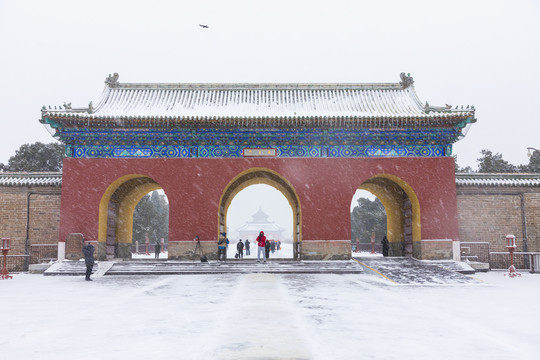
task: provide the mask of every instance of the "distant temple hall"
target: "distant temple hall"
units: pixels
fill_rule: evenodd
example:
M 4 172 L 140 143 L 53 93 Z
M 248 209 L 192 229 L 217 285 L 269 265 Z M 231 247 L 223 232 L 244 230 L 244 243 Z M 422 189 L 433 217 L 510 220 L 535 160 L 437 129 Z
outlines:
M 268 215 L 262 211 L 262 208 L 260 208 L 256 213 L 252 215 L 252 220 L 248 222 L 236 230 L 239 234 L 238 237 L 243 240 L 248 239 L 253 242 L 259 235 L 260 231 L 264 231 L 266 237 L 271 240 L 278 240 L 282 241 L 286 240 L 283 234 L 284 230 L 283 228 L 270 221 Z

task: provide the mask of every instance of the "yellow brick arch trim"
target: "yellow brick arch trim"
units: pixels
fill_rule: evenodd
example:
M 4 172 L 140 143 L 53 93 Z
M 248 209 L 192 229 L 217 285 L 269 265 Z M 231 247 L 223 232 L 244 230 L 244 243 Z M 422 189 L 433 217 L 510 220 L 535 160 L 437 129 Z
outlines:
M 162 188 L 156 183 L 148 183 L 136 187 L 124 198 L 120 205 L 118 213 L 117 230 L 116 234 L 118 243 L 132 243 L 133 231 L 133 214 L 136 206 L 143 197 L 150 192 Z
M 388 193 L 386 187 L 370 183 L 364 183 L 358 189 L 367 191 L 373 194 L 380 200 L 386 211 L 387 223 L 387 237 L 390 242 L 401 242 L 404 240 L 403 235 L 403 215 L 400 209 L 400 205 L 396 198 L 395 194 Z
M 412 208 L 412 233 L 413 241 L 421 241 L 421 227 L 420 206 L 417 195 L 409 184 L 397 176 L 389 174 L 379 174 L 369 179 L 360 186 L 359 189 L 368 191 L 374 195 L 380 200 L 384 207 L 387 215 L 387 237 L 390 242 L 399 242 L 403 241 L 404 227 L 404 219 L 398 192 L 391 186 L 386 186 L 381 183 L 371 182 L 369 181 L 379 178 L 385 179 L 390 181 L 402 190 L 410 200 Z
M 233 199 L 239 192 L 252 185 L 265 184 L 273 187 L 284 195 L 292 209 L 293 215 L 293 242 L 301 241 L 301 208 L 299 198 L 292 184 L 280 174 L 270 169 L 264 168 L 251 168 L 240 173 L 231 180 L 224 189 L 220 199 L 220 205 L 218 215 L 218 224 L 223 224 L 224 228 L 227 229 L 227 213 Z
M 118 214 L 116 224 L 116 241 L 119 243 L 132 243 L 133 219 L 133 213 L 136 206 L 141 199 L 148 193 L 155 190 L 161 189 L 161 186 L 147 176 L 138 174 L 131 174 L 122 177 L 114 181 L 105 191 L 101 199 L 99 207 L 99 220 L 98 241 L 105 243 L 107 238 L 108 207 L 112 196 L 119 188 L 130 180 L 139 179 L 148 181 L 129 189 L 119 205 Z

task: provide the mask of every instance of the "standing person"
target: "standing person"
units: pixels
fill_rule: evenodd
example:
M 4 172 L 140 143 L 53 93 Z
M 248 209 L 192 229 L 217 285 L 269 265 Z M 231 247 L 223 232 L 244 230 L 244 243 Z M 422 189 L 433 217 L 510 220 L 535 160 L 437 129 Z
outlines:
M 226 258 L 226 249 L 227 243 L 226 234 L 227 233 L 223 232 L 221 233 L 220 233 L 222 237 L 219 239 L 218 244 L 218 261 L 221 260 L 222 256 L 224 261 Z
M 202 252 L 199 236 L 197 234 L 193 240 L 195 242 L 196 242 L 194 253 L 196 256 L 199 251 L 201 256 L 203 255 Z
M 263 259 L 265 263 L 266 261 L 266 252 L 265 250 L 266 238 L 263 231 L 262 230 L 256 240 L 258 245 L 257 258 L 257 262 L 260 262 L 260 257 L 261 251 L 263 254 Z
M 381 242 L 382 246 L 382 248 L 383 256 L 386 257 L 388 256 L 389 248 L 389 244 L 388 240 L 386 236 L 384 236 Z
M 156 242 L 155 247 L 155 259 L 159 259 L 159 257 L 161 250 L 161 246 L 159 242 Z
M 265 254 L 267 259 L 269 258 L 270 254 L 270 249 L 271 247 L 270 240 L 266 240 L 265 247 Z
M 94 253 L 95 249 L 93 245 L 89 242 L 87 242 L 87 243 L 83 248 L 83 252 L 85 257 L 86 271 L 86 276 L 85 280 L 88 281 L 93 281 L 90 277 L 94 264 Z
M 243 258 L 243 254 L 244 244 L 242 241 L 242 239 L 241 238 L 237 244 L 238 255 L 239 259 L 241 259 Z
M 250 255 L 250 244 L 249 239 L 246 239 L 245 243 L 246 255 L 246 256 Z
M 276 244 L 275 240 L 271 240 L 271 252 L 274 253 L 276 249 Z

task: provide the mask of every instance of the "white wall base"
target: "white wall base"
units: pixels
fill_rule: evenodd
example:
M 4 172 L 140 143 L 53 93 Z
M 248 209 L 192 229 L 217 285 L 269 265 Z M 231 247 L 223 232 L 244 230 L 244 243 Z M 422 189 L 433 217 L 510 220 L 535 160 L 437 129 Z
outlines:
M 58 260 L 61 261 L 65 260 L 65 254 L 66 242 L 59 242 L 58 245 Z
M 456 261 L 461 261 L 460 246 L 460 241 L 454 241 L 452 242 L 453 252 L 453 260 Z

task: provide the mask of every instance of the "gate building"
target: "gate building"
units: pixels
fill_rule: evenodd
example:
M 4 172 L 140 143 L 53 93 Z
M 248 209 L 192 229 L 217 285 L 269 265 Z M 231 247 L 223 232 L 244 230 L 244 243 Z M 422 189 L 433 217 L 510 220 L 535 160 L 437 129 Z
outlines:
M 98 242 L 98 259 L 110 257 L 130 258 L 134 209 L 139 200 L 150 191 L 162 188 L 169 201 L 169 259 L 189 259 L 192 252 L 194 236 L 198 234 L 206 254 L 216 253 L 219 233 L 227 229 L 227 211 L 235 195 L 248 186 L 261 183 L 273 186 L 285 196 L 292 210 L 294 254 L 295 259 L 349 259 L 351 254 L 350 227 L 350 206 L 356 189 L 366 190 L 377 196 L 384 205 L 387 216 L 387 236 L 390 243 L 390 255 L 422 258 L 451 257 L 459 236 L 456 191 L 452 145 L 466 134 L 468 127 L 476 121 L 474 107 L 434 106 L 421 102 L 414 89 L 414 81 L 409 75 L 401 74 L 401 81 L 396 83 L 342 84 L 159 84 L 121 83 L 117 73 L 106 78 L 104 91 L 97 102 L 79 108 L 66 104 L 59 108 L 43 107 L 41 120 L 56 138 L 66 145 L 66 158 L 63 165 L 59 242 L 59 258 L 69 233 L 82 233 L 85 239 Z

